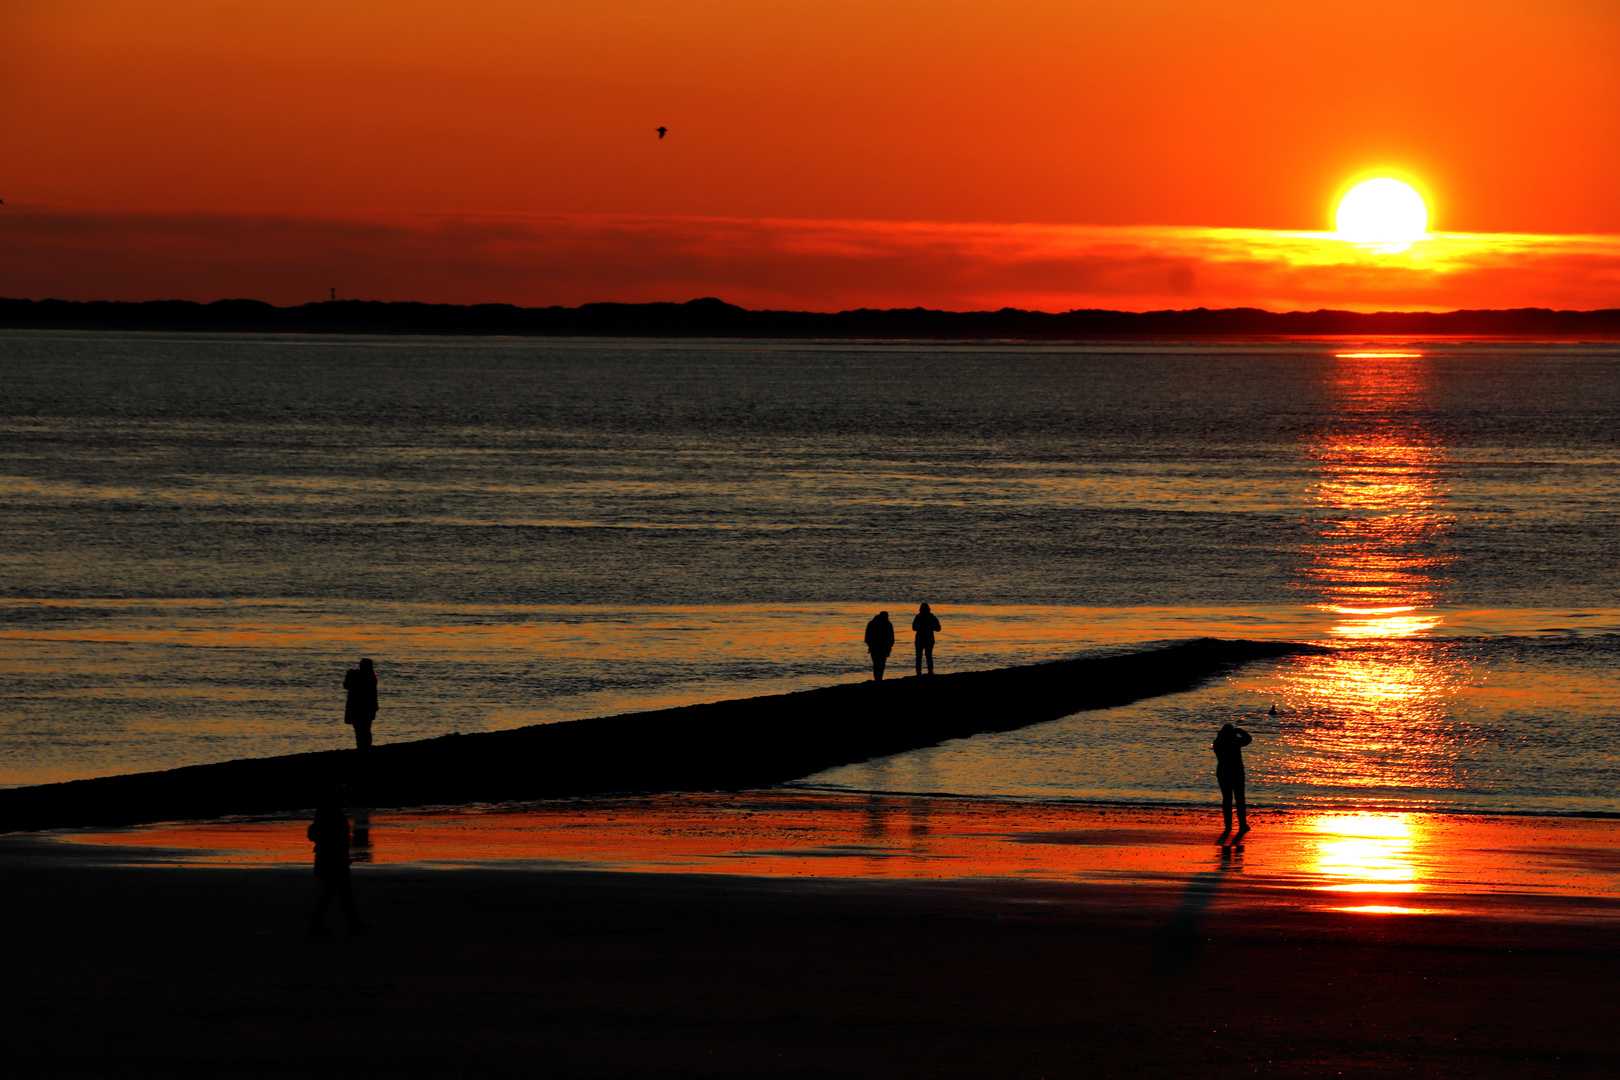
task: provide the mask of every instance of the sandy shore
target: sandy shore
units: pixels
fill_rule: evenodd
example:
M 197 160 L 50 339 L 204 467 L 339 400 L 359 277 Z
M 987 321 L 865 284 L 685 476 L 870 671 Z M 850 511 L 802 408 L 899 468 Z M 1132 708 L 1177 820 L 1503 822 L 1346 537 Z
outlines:
M 1620 941 L 1612 822 L 1535 819 L 1424 819 L 1263 815 L 1240 851 L 1218 847 L 1206 814 L 889 799 L 887 803 L 777 792 L 372 817 L 370 858 L 353 872 L 371 934 L 310 939 L 302 931 L 314 887 L 295 820 L 222 823 L 111 833 L 8 838 L 0 845 L 11 962 L 4 966 L 6 1046 L 16 1075 L 713 1077 L 717 1076 L 1612 1076 L 1620 1064 L 1611 1028 Z

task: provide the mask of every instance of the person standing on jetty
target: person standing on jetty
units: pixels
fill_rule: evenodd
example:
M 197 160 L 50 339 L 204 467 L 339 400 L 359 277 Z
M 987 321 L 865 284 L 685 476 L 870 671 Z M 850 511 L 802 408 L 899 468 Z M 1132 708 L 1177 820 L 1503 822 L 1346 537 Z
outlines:
M 349 822 L 343 811 L 343 790 L 340 784 L 331 784 L 323 790 L 312 822 L 307 829 L 307 838 L 314 843 L 314 873 L 322 881 L 322 892 L 310 918 L 309 933 L 313 936 L 323 936 L 329 933 L 325 925 L 326 910 L 334 896 L 339 899 L 351 934 L 362 934 L 368 926 L 360 918 L 353 902 L 350 875 L 350 837 Z
M 912 620 L 912 628 L 915 632 L 916 674 L 920 676 L 923 672 L 924 657 L 926 656 L 928 674 L 934 674 L 933 659 L 934 636 L 941 628 L 939 620 L 932 612 L 928 603 L 921 603 L 918 614 Z
M 892 651 L 895 638 L 894 629 L 887 611 L 881 611 L 866 624 L 864 640 L 871 655 L 874 677 L 874 681 L 882 681 L 887 659 Z
M 354 728 L 357 748 L 362 750 L 370 747 L 372 743 L 371 727 L 378 708 L 378 682 L 371 658 L 364 658 L 359 661 L 360 667 L 346 672 L 343 685 L 347 693 L 344 722 Z
M 1222 727 L 1211 745 L 1217 759 L 1216 777 L 1221 790 L 1225 830 L 1223 836 L 1231 832 L 1234 798 L 1236 804 L 1240 834 L 1250 830 L 1246 820 L 1245 775 L 1242 748 L 1252 743 L 1252 736 L 1245 730 L 1228 722 Z

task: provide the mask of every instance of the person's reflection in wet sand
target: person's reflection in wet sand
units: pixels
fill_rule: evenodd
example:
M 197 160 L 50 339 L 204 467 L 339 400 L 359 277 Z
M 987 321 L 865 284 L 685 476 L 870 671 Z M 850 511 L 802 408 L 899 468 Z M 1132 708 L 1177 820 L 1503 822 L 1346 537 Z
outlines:
M 372 745 L 372 726 L 378 707 L 378 682 L 371 658 L 360 659 L 359 668 L 347 670 L 343 683 L 346 695 L 344 722 L 354 728 L 357 749 L 365 750 Z
M 895 853 L 889 837 L 893 807 L 888 799 L 882 795 L 874 794 L 868 797 L 865 806 L 865 820 L 862 836 L 865 841 L 860 864 L 864 869 L 864 876 L 875 877 L 889 877 L 894 871 L 893 861 Z
M 1243 729 L 1227 722 L 1211 744 L 1217 759 L 1216 777 L 1221 791 L 1224 823 L 1223 837 L 1231 833 L 1234 801 L 1237 809 L 1240 836 L 1249 830 L 1246 818 L 1245 777 L 1242 749 L 1253 741 L 1251 735 Z
M 887 660 L 892 650 L 894 642 L 894 630 L 887 611 L 881 611 L 868 622 L 865 631 L 864 640 L 871 657 L 875 682 L 882 682 Z
M 866 840 L 883 840 L 888 832 L 889 807 L 884 796 L 877 794 L 868 795 L 865 805 L 865 820 L 862 835 Z
M 925 855 L 930 851 L 932 804 L 932 800 L 926 797 L 914 797 L 907 802 L 908 832 L 911 852 L 915 855 Z
M 929 603 L 921 603 L 918 614 L 912 620 L 912 628 L 915 632 L 916 672 L 918 676 L 922 675 L 925 655 L 928 675 L 934 674 L 933 651 L 935 640 L 935 633 L 941 630 L 940 622 L 932 612 Z
M 353 813 L 350 847 L 351 851 L 351 862 L 360 863 L 368 863 L 372 861 L 369 821 L 369 809 L 364 806 L 356 806 Z
M 309 932 L 312 936 L 323 936 L 329 933 L 325 925 L 326 910 L 334 896 L 339 899 L 351 934 L 362 934 L 369 926 L 360 918 L 353 902 L 350 875 L 350 836 L 349 823 L 343 811 L 343 788 L 333 783 L 323 789 L 314 819 L 307 829 L 307 836 L 314 845 L 314 872 L 322 884 L 322 892 L 310 917 Z

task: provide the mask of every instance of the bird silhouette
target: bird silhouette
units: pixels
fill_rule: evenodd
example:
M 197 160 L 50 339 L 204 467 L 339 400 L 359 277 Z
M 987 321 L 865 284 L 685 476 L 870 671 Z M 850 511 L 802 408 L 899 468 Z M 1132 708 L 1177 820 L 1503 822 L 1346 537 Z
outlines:
M 665 126 L 660 126 L 654 130 L 656 130 L 660 139 L 664 138 L 668 130 Z

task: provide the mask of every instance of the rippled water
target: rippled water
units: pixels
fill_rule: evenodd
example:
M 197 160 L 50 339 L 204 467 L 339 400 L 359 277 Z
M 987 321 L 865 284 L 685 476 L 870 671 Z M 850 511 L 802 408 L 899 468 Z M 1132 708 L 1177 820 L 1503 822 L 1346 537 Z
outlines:
M 0 333 L 0 560 L 0 782 L 15 784 L 343 744 L 340 676 L 359 654 L 375 656 L 384 681 L 378 738 L 401 739 L 796 688 L 861 676 L 860 626 L 879 606 L 900 614 L 928 599 L 941 614 L 940 670 L 997 665 L 1200 635 L 1297 638 L 1334 644 L 1333 653 L 1244 670 L 1203 690 L 839 770 L 804 782 L 845 788 L 1159 801 L 1207 800 L 1213 727 L 1246 716 L 1258 738 L 1249 752 L 1252 797 L 1275 803 L 1618 811 L 1615 662 L 1620 644 L 1614 535 L 1620 352 L 1615 346 L 1360 342 L 1123 346 L 355 339 Z

